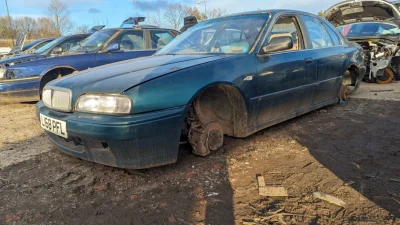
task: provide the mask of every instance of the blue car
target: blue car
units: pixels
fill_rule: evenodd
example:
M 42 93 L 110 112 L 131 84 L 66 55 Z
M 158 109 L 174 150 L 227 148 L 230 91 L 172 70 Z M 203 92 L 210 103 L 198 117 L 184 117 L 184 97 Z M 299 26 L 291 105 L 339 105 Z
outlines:
M 35 101 L 39 100 L 44 86 L 50 81 L 73 73 L 79 71 L 111 63 L 140 57 L 151 56 L 160 48 L 176 37 L 179 33 L 173 30 L 160 28 L 153 26 L 143 26 L 135 25 L 135 27 L 125 28 L 115 28 L 98 31 L 77 44 L 62 54 L 62 57 L 50 57 L 40 60 L 30 61 L 8 66 L 2 77 L 0 72 L 0 102 L 18 102 Z M 53 51 L 61 52 L 63 50 L 55 48 Z
M 126 61 L 88 70 L 56 80 L 45 86 L 41 100 L 37 105 L 37 115 L 42 128 L 46 130 L 48 137 L 61 151 L 83 159 L 111 166 L 136 169 L 158 166 L 177 162 L 179 143 L 186 140 L 191 144 L 194 154 L 204 156 L 222 147 L 224 136 L 243 138 L 270 126 L 345 99 L 349 93 L 357 88 L 365 72 L 361 46 L 348 41 L 327 21 L 315 15 L 303 12 L 283 10 L 268 10 L 238 14 L 202 22 L 190 28 L 151 57 Z
M 34 53 L 36 50 L 50 42 L 54 40 L 56 38 L 44 38 L 36 40 L 24 45 L 21 50 L 21 51 L 16 50 L 4 55 L 2 59 L 14 57 L 18 55 Z
M 31 65 L 37 65 L 35 60 L 37 60 L 55 57 L 62 55 L 72 46 L 88 37 L 91 34 L 80 34 L 78 35 L 73 35 L 60 37 L 48 43 L 37 49 L 34 53 L 17 56 L 0 60 L 0 104 L 5 103 L 17 102 L 32 101 L 38 100 L 38 94 L 39 77 L 26 72 L 31 71 Z M 12 68 L 21 68 L 20 72 L 16 77 L 11 71 Z

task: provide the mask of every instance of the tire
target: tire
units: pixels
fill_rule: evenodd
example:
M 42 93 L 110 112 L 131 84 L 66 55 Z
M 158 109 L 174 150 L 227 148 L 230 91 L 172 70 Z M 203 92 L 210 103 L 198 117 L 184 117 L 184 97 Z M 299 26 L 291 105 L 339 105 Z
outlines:
M 338 98 L 339 96 L 339 101 L 347 101 L 348 97 L 351 92 L 349 88 L 349 85 L 351 85 L 351 72 L 348 70 L 347 70 L 344 75 L 341 87 L 339 91 Z
M 339 92 L 339 100 L 342 101 L 347 101 L 348 99 L 348 95 L 350 94 L 350 90 L 349 90 L 348 86 L 342 84 Z
M 376 82 L 379 84 L 388 84 L 393 81 L 394 77 L 394 73 L 392 69 L 390 68 L 385 68 L 384 72 L 384 76 L 380 77 L 382 76 L 376 77 Z

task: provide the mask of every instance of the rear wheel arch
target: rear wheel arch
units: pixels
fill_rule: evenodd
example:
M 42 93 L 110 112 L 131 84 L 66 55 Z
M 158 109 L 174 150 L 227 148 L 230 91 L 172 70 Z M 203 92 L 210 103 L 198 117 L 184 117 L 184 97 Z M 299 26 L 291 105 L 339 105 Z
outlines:
M 355 65 L 350 65 L 346 70 L 343 75 L 343 77 L 341 87 L 339 91 L 339 96 L 338 96 L 340 101 L 346 101 L 351 93 L 357 90 L 360 84 L 360 82 L 358 79 L 359 75 L 359 71 L 357 66 Z M 349 87 L 353 87 L 354 88 L 349 88 Z
M 350 77 L 349 77 L 351 80 L 351 85 L 354 86 L 356 85 L 357 80 L 359 76 L 359 70 L 357 66 L 353 64 L 352 64 L 347 68 L 346 73 L 348 70 Z

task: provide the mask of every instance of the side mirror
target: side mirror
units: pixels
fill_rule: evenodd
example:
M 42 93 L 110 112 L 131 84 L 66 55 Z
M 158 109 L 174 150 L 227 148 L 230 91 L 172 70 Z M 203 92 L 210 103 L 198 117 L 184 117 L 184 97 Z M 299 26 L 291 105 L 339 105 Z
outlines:
M 57 55 L 62 53 L 63 51 L 61 47 L 55 47 L 52 51 L 52 52 L 50 53 L 55 54 Z
M 279 37 L 275 37 L 271 39 L 268 45 L 267 45 L 262 48 L 262 53 L 265 54 L 273 52 L 289 50 L 293 48 L 293 46 L 294 46 L 292 37 L 285 36 L 281 36 Z
M 120 45 L 117 43 L 110 43 L 107 48 L 107 52 L 111 52 L 120 50 Z

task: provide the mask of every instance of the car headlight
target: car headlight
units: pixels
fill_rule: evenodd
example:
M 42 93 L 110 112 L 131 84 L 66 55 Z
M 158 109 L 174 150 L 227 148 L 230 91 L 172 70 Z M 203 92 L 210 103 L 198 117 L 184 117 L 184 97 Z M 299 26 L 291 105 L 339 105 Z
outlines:
M 75 106 L 75 111 L 95 113 L 108 114 L 129 114 L 131 110 L 132 103 L 129 97 L 121 95 L 103 94 L 86 94 L 79 97 Z
M 8 79 L 15 79 L 24 78 L 24 75 L 22 71 L 18 69 L 7 69 L 5 74 L 4 77 Z
M 6 71 L 8 71 L 4 68 L 0 68 L 0 79 L 4 79 L 5 77 Z

